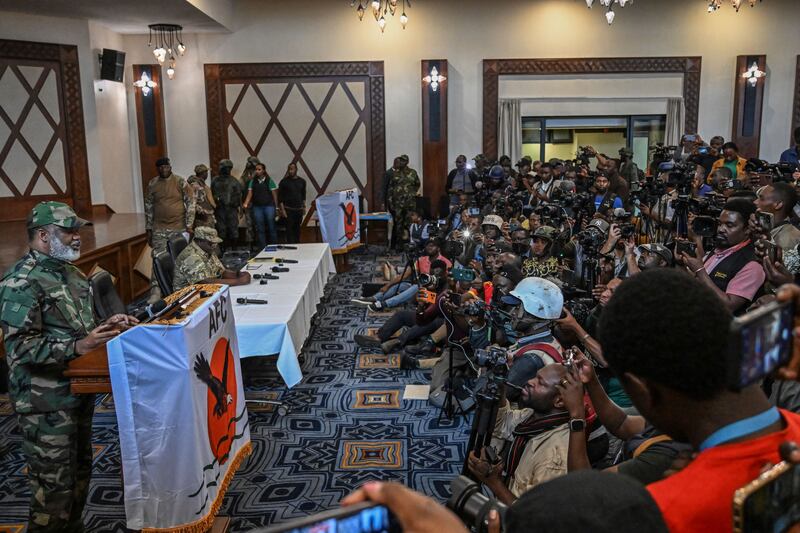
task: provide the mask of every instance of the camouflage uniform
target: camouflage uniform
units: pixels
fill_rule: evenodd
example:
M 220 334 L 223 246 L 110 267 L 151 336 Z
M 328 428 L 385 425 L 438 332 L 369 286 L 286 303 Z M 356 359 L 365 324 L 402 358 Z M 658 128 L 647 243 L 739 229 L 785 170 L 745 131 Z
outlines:
M 215 228 L 217 223 L 214 214 L 216 205 L 211 192 L 211 188 L 207 185 L 205 179 L 197 176 L 204 172 L 208 172 L 208 168 L 204 165 L 200 164 L 195 167 L 195 175 L 190 176 L 187 181 L 192 186 L 195 208 L 195 218 L 194 223 L 195 227 L 206 227 Z
M 180 176 L 173 174 L 168 178 L 161 178 L 157 176 L 151 179 L 148 185 L 148 190 L 145 199 L 145 205 L 146 229 L 152 231 L 152 239 L 151 246 L 153 250 L 153 257 L 156 253 L 167 250 L 166 245 L 170 238 L 177 235 L 181 235 L 185 232 L 187 228 L 192 228 L 194 224 L 195 214 L 195 207 L 193 191 L 189 188 L 186 180 Z M 156 196 L 154 190 L 160 179 L 169 179 L 173 177 L 177 179 L 180 188 L 183 192 L 184 217 L 183 218 L 184 228 L 168 228 L 158 227 L 158 223 L 154 220 L 155 204 L 160 200 Z
M 242 187 L 242 203 L 246 197 L 248 190 L 247 188 L 250 181 L 255 176 L 255 165 L 260 164 L 260 160 L 254 156 L 247 157 L 247 162 L 239 180 Z M 248 246 L 252 244 L 255 238 L 255 227 L 251 208 L 245 209 L 242 224 L 245 228 L 245 240 Z
M 91 437 L 94 395 L 75 396 L 70 393 L 69 379 L 62 376 L 68 362 L 76 357 L 75 344 L 96 326 L 88 282 L 84 274 L 74 265 L 31 249 L 0 280 L 0 317 L 9 367 L 9 394 L 17 414 L 23 440 L 22 449 L 27 459 L 29 484 L 31 490 L 29 532 L 48 531 L 82 531 L 82 512 L 86 501 L 92 465 Z M 86 224 L 67 205 L 56 202 L 42 202 L 35 207 L 27 225 L 32 228 L 52 224 L 70 228 Z
M 173 283 L 176 291 L 188 286 L 200 282 L 205 279 L 221 277 L 225 269 L 217 256 L 213 253 L 209 254 L 202 250 L 195 241 L 202 240 L 214 243 L 222 242 L 215 230 L 208 228 L 198 228 L 195 234 L 195 240 L 186 247 L 179 255 L 176 261 Z
M 416 195 L 420 186 L 420 180 L 416 170 L 406 167 L 402 171 L 394 168 L 387 171 L 386 180 L 387 193 L 386 198 L 387 208 L 392 214 L 394 221 L 394 226 L 392 240 L 395 245 L 399 243 L 400 238 L 407 229 L 409 222 L 409 212 L 416 209 Z M 408 156 L 403 155 L 398 158 L 408 163 Z
M 224 242 L 226 247 L 233 247 L 238 239 L 238 215 L 242 202 L 242 187 L 239 181 L 229 173 L 229 169 L 233 167 L 231 160 L 222 160 L 219 167 L 228 169 L 228 171 L 215 177 L 211 184 L 212 194 L 217 206 L 215 211 L 217 232 Z

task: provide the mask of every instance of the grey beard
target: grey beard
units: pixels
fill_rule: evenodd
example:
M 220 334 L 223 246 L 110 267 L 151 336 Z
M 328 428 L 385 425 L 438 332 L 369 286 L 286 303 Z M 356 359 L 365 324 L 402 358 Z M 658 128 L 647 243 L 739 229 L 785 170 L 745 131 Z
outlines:
M 55 235 L 51 233 L 50 238 L 50 256 L 57 259 L 68 262 L 72 262 L 78 260 L 80 257 L 80 250 L 76 250 L 70 246 L 63 244 L 59 238 Z

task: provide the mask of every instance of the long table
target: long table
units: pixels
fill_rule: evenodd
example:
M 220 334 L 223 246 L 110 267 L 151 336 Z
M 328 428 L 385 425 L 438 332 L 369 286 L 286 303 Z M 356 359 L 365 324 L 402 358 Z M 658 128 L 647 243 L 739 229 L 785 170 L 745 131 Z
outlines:
M 302 378 L 298 355 L 310 331 L 312 318 L 321 299 L 330 274 L 335 272 L 335 266 L 329 245 L 325 243 L 297 244 L 297 250 L 282 250 L 260 253 L 257 258 L 278 257 L 298 261 L 298 263 L 285 263 L 291 272 L 275 274 L 281 279 L 268 281 L 266 285 L 262 285 L 254 278 L 249 285 L 229 288 L 232 299 L 239 348 L 240 358 L 278 354 L 277 368 L 288 387 L 294 387 Z M 269 273 L 276 262 L 253 262 L 251 267 L 258 265 L 258 270 L 247 270 L 251 275 Z M 236 303 L 239 298 L 267 299 L 268 305 Z

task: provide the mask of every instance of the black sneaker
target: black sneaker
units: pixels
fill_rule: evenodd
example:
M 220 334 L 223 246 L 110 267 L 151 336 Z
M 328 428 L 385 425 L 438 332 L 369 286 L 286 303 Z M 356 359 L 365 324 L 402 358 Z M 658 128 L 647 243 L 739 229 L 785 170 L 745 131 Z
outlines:
M 379 339 L 366 335 L 362 335 L 358 334 L 353 337 L 355 341 L 361 348 L 381 348 L 381 343 Z
M 408 354 L 414 356 L 426 355 L 430 355 L 434 354 L 435 350 L 435 344 L 427 339 L 415 345 L 406 346 L 405 351 Z
M 418 360 L 414 357 L 404 352 L 401 356 L 400 364 L 400 368 L 405 370 L 409 370 L 418 369 L 419 365 Z

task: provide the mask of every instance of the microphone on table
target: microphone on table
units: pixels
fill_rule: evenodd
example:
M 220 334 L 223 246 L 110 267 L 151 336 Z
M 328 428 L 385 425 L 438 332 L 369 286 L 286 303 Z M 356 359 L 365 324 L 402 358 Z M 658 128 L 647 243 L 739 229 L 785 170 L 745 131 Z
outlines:
M 285 273 L 290 271 L 289 268 L 283 267 L 275 266 L 271 268 L 271 271 L 274 273 Z
M 168 306 L 165 300 L 161 299 L 151 304 L 140 310 L 134 315 L 136 319 L 140 321 L 140 322 L 154 318 L 156 316 Z
M 245 305 L 251 304 L 264 305 L 268 303 L 267 300 L 261 299 L 256 299 L 244 297 L 242 298 L 237 298 L 236 300 L 238 304 Z
M 298 263 L 298 260 L 280 258 L 278 257 L 256 257 L 250 261 L 257 262 L 268 262 L 281 263 L 294 264 Z
M 296 250 L 299 249 L 295 246 L 281 245 L 277 245 L 277 249 L 280 250 Z

